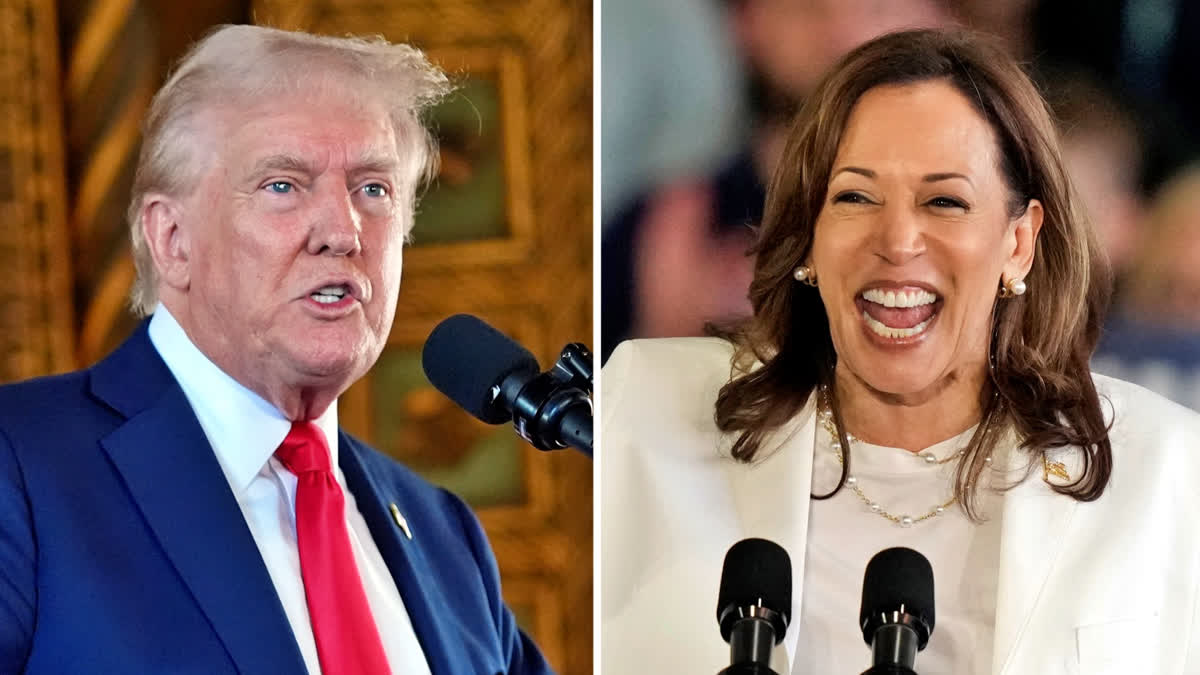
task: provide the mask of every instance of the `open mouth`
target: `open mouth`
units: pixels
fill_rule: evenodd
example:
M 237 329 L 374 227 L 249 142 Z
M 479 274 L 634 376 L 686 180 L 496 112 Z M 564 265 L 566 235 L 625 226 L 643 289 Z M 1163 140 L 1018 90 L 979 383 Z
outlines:
M 351 295 L 350 288 L 343 283 L 338 285 L 331 285 L 322 287 L 312 292 L 309 296 L 316 302 L 322 304 L 334 304 L 339 302 Z
M 919 336 L 927 330 L 942 307 L 943 301 L 940 296 L 928 290 L 914 287 L 896 289 L 871 288 L 862 292 L 856 299 L 856 304 L 868 329 L 880 337 L 892 340 L 903 340 Z

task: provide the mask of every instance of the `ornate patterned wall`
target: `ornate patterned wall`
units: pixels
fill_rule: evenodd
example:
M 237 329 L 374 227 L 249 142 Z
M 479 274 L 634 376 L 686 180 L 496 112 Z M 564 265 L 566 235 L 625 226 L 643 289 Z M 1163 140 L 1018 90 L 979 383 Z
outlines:
M 71 282 L 61 128 L 58 45 L 53 4 L 31 0 L 0 0 L 0 258 L 6 262 L 0 268 L 0 377 L 10 380 L 70 369 L 74 364 L 73 308 L 69 298 Z

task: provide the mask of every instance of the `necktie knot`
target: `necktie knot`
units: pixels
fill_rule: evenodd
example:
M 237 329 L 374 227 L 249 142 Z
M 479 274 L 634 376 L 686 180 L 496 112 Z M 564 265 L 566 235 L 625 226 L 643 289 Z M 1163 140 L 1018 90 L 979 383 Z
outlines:
M 331 457 L 324 436 L 318 427 L 310 422 L 297 421 L 293 423 L 291 429 L 277 450 L 275 455 L 286 468 L 297 476 L 310 472 L 331 472 Z

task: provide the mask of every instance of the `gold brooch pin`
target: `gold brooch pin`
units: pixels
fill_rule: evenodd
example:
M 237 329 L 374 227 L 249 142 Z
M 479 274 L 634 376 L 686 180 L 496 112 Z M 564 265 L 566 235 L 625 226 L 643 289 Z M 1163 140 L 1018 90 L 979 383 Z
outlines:
M 413 536 L 406 520 L 399 510 L 395 503 L 390 503 L 389 507 L 394 520 L 399 527 L 404 533 L 408 539 L 412 540 Z
M 1067 482 L 1071 482 L 1071 477 L 1067 471 L 1065 464 L 1055 461 L 1050 461 L 1047 457 L 1043 456 L 1043 476 L 1045 482 L 1050 483 L 1050 477 L 1053 476 Z

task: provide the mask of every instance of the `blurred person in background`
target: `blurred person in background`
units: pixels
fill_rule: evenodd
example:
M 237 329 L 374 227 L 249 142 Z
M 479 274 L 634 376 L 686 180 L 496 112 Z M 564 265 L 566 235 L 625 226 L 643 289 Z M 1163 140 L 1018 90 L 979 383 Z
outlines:
M 1200 1 L 1183 0 L 1006 0 L 998 4 L 1028 4 L 1028 25 L 1033 32 L 1032 49 L 1028 54 L 1041 63 L 1084 70 L 1110 88 L 1122 103 L 1134 112 L 1144 132 L 1144 160 L 1143 192 L 1151 194 L 1200 153 L 1200 38 Z M 986 0 L 967 0 L 978 5 L 992 4 Z
M 1200 262 L 1200 170 L 1185 169 L 1161 187 L 1150 207 L 1143 193 L 1144 175 L 1141 123 L 1112 92 L 1084 72 L 1043 67 L 1041 75 L 1046 94 L 1055 111 L 1063 138 L 1063 158 L 1073 185 L 1109 259 L 1115 278 L 1114 307 L 1107 321 L 1093 363 L 1095 371 L 1140 384 L 1186 406 L 1200 410 L 1200 302 L 1196 260 Z
M 1131 262 L 1125 285 L 1094 361 L 1096 371 L 1136 382 L 1200 411 L 1200 164 L 1181 173 L 1167 184 L 1153 200 L 1140 245 Z
M 726 267 L 712 259 L 725 256 L 720 246 L 711 247 L 707 236 L 697 237 L 689 228 L 708 211 L 708 193 L 691 186 L 726 163 L 745 135 L 742 77 L 722 9 L 716 2 L 689 0 L 615 0 L 602 4 L 601 189 L 603 268 L 601 278 L 602 316 L 601 358 L 630 330 L 636 301 L 634 247 L 652 247 L 664 254 L 656 268 L 641 268 L 636 277 L 662 271 L 657 282 L 639 284 L 643 288 L 673 287 L 712 278 L 713 285 L 696 288 L 700 297 L 744 286 L 745 280 L 728 280 L 719 272 Z M 650 318 L 663 323 L 674 323 L 660 303 L 651 302 Z M 688 272 L 697 269 L 705 270 L 706 278 Z
M 780 153 L 788 121 L 827 68 L 850 49 L 878 35 L 901 28 L 942 26 L 951 23 L 950 3 L 944 0 L 727 0 L 721 3 L 725 24 L 747 76 L 745 91 L 729 91 L 727 95 L 747 98 L 752 116 L 739 148 L 719 166 L 697 165 L 644 186 L 640 197 L 606 211 L 606 224 L 602 236 L 602 355 L 605 359 L 619 341 L 626 338 L 702 334 L 709 322 L 725 323 L 747 316 L 751 310 L 747 295 L 754 260 L 746 254 L 754 236 L 751 228 L 761 221 L 766 181 Z M 606 101 L 616 73 L 603 69 Z M 620 137 L 610 137 L 606 126 L 602 144 L 625 146 Z M 688 117 L 686 101 L 668 114 Z M 690 79 L 694 66 L 675 74 Z M 728 40 L 723 37 L 714 41 L 719 48 Z M 704 41 L 705 33 L 693 37 Z
M 1151 193 L 1200 151 L 1200 96 L 1194 83 L 1200 80 L 1200 3 L 1190 0 L 953 0 L 957 15 L 966 26 L 1001 37 L 1012 54 L 1042 70 L 1048 67 L 1086 73 L 1113 93 L 1123 106 L 1133 111 L 1143 134 L 1143 192 Z
M 1015 6 L 1034 36 L 1031 49 L 1059 118 L 1070 175 L 1115 269 L 1115 302 L 1093 363 L 1096 371 L 1135 382 L 1193 408 L 1200 409 L 1200 330 L 1187 319 L 1195 312 L 1179 299 L 1187 296 L 1197 258 L 1191 243 L 1197 220 L 1194 210 L 1189 216 L 1189 196 L 1195 189 L 1194 170 L 1186 168 L 1200 157 L 1200 100 L 1195 85 L 1200 78 L 1200 3 L 1181 0 L 1067 0 L 1034 3 L 1018 0 L 1000 5 Z M 966 2 L 981 8 L 989 3 Z
M 1136 250 L 1146 207 L 1142 188 L 1143 174 L 1143 146 L 1140 128 L 1136 120 L 1115 95 L 1086 72 L 1043 67 L 1039 77 L 1046 97 L 1055 113 L 1062 138 L 1063 159 L 1072 183 L 1113 269 L 1118 297 L 1131 260 Z
M 602 221 L 611 222 L 616 210 L 637 199 L 649 187 L 692 172 L 705 171 L 726 160 L 744 132 L 744 107 L 740 98 L 741 74 L 720 7 L 712 2 L 692 0 L 611 0 L 602 4 L 601 68 L 605 75 L 600 119 L 602 138 Z

